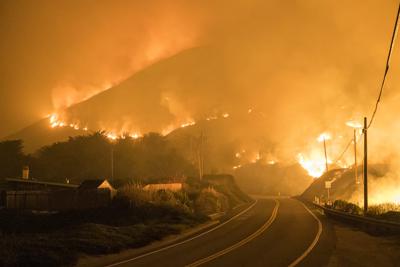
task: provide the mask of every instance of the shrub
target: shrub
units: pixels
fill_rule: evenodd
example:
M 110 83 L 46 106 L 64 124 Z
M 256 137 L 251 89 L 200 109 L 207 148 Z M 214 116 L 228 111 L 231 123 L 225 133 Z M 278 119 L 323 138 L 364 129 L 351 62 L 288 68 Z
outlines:
M 362 209 L 358 206 L 355 204 L 342 200 L 337 200 L 333 203 L 333 207 L 334 209 L 349 213 L 358 215 L 362 214 Z

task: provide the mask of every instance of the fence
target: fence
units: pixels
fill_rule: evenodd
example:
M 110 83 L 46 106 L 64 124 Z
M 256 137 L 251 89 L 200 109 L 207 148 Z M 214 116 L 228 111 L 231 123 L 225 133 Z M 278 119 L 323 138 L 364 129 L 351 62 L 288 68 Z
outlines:
M 68 190 L 46 191 L 5 191 L 5 207 L 8 209 L 34 210 L 41 211 L 56 211 L 80 209 L 85 209 L 103 207 L 108 206 L 111 201 L 111 193 L 109 189 L 95 189 L 91 190 Z

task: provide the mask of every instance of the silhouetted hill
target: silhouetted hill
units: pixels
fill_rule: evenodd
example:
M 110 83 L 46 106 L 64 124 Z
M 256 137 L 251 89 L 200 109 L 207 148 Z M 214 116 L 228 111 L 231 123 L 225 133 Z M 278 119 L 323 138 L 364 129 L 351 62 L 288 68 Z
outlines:
M 222 104 L 223 100 L 213 100 L 212 96 L 201 95 L 202 88 L 207 88 L 208 92 L 216 92 L 230 85 L 225 76 L 223 60 L 221 55 L 212 48 L 208 47 L 187 49 L 176 55 L 158 62 L 132 75 L 132 76 L 111 88 L 69 108 L 60 112 L 60 118 L 68 124 L 73 122 L 86 127 L 93 132 L 100 130 L 104 130 L 117 133 L 128 132 L 139 132 L 143 134 L 150 132 L 161 132 L 174 124 L 176 128 L 185 121 L 185 117 L 197 120 L 204 119 L 211 114 L 202 114 L 198 109 L 207 110 L 220 116 L 225 110 L 216 109 L 216 103 Z M 43 119 L 9 136 L 4 139 L 22 139 L 25 144 L 25 150 L 30 153 L 42 146 L 58 141 L 66 140 L 69 136 L 84 134 L 84 131 L 76 131 L 67 127 L 52 129 L 49 125 L 48 119 Z M 180 107 L 180 100 L 183 96 L 189 103 L 190 107 Z M 201 98 L 211 99 L 205 105 L 196 102 Z M 184 114 L 188 108 L 194 114 Z M 240 112 L 247 113 L 246 109 Z M 175 97 L 175 93 L 180 95 Z
M 23 140 L 24 150 L 25 152 L 30 153 L 45 145 L 48 145 L 56 142 L 63 141 L 67 140 L 69 136 L 74 136 L 86 134 L 86 132 L 82 130 L 76 130 L 69 127 L 57 128 L 51 128 L 48 119 L 43 119 L 5 138 L 7 140 L 12 140 L 19 139 Z
M 256 163 L 245 165 L 235 171 L 235 175 L 238 185 L 247 193 L 251 194 L 274 195 L 278 195 L 278 194 L 291 196 L 300 194 L 311 184 L 313 180 L 301 166 L 297 164 L 289 165 L 285 165 L 277 163 L 275 164 L 269 164 Z

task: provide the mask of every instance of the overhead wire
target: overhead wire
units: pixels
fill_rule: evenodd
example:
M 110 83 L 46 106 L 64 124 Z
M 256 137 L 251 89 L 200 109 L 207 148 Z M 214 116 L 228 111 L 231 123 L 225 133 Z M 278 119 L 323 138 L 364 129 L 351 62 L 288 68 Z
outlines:
M 374 120 L 376 113 L 377 112 L 379 103 L 380 103 L 387 76 L 390 66 L 391 55 L 392 55 L 394 44 L 395 43 L 398 29 L 398 24 L 400 12 L 400 2 L 399 5 L 396 18 L 396 19 L 393 31 L 390 45 L 389 50 L 387 57 L 385 69 L 384 73 L 379 92 L 378 96 L 369 124 L 368 123 L 367 130 L 371 126 Z
M 354 141 L 355 143 L 357 139 L 362 137 L 364 133 L 362 131 L 360 135 L 359 133 L 359 136 L 356 136 L 356 140 L 353 138 L 350 139 L 345 148 L 342 152 L 337 158 L 334 162 L 335 163 L 339 162 L 345 154 L 350 147 L 350 146 Z
M 375 118 L 378 108 L 380 102 L 382 97 L 384 86 L 385 88 L 386 79 L 390 66 L 391 57 L 393 52 L 393 48 L 396 40 L 398 30 L 398 26 L 400 14 L 400 2 L 399 4 L 397 14 L 395 22 L 391 40 L 387 57 L 385 69 L 382 81 L 380 87 L 378 97 L 376 101 L 374 109 L 372 113 L 371 118 L 367 126 L 367 129 L 370 128 Z M 342 159 L 342 158 L 349 148 L 353 141 L 356 142 L 352 137 L 349 142 L 347 144 L 345 148 L 338 158 L 336 159 L 335 163 L 336 163 Z M 364 133 L 364 131 L 360 134 L 360 138 Z

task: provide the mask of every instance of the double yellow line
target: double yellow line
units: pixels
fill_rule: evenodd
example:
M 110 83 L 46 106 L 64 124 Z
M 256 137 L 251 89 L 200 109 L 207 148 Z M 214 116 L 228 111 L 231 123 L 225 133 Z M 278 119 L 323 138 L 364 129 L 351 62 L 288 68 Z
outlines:
M 258 230 L 249 236 L 235 244 L 216 253 L 205 258 L 199 260 L 195 262 L 188 265 L 186 266 L 189 267 L 195 267 L 203 264 L 207 262 L 211 261 L 232 251 L 242 246 L 251 241 L 263 233 L 274 221 L 277 215 L 279 207 L 280 204 L 278 200 L 275 199 L 275 206 L 271 216 L 270 217 L 266 223 L 261 226 Z

